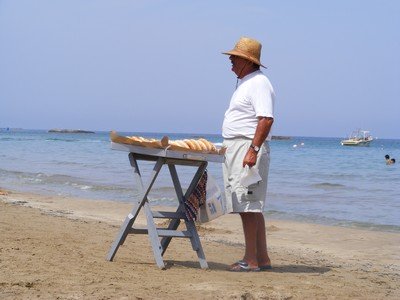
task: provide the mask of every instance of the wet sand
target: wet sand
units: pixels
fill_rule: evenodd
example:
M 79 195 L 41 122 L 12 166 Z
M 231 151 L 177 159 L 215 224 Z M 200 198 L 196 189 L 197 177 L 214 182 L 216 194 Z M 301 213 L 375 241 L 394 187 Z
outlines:
M 123 221 L 132 208 L 131 204 L 125 203 L 29 194 L 5 191 L 0 191 L 0 299 L 234 299 L 400 299 L 400 234 L 275 220 L 267 220 L 268 247 L 274 269 L 267 272 L 235 273 L 226 271 L 229 265 L 242 257 L 244 248 L 241 225 L 238 215 L 227 215 L 198 227 L 210 270 L 202 270 L 188 239 L 174 238 L 164 256 L 167 266 L 166 270 L 157 269 L 147 235 L 129 235 L 117 253 L 113 262 L 106 261 L 105 257 Z M 137 222 L 144 224 L 144 219 L 141 215 Z

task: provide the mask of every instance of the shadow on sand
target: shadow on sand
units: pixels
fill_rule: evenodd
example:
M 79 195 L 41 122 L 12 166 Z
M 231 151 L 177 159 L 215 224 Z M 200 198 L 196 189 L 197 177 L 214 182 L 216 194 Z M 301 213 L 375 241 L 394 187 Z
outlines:
M 328 267 L 315 266 L 301 265 L 296 265 L 292 264 L 290 265 L 273 265 L 272 269 L 261 273 L 267 272 L 272 273 L 295 273 L 316 274 L 323 274 L 332 270 Z M 200 269 L 200 265 L 199 262 L 193 261 L 183 261 L 169 260 L 165 261 L 166 265 L 166 269 L 170 269 L 176 267 L 176 266 L 181 267 L 197 269 Z M 228 271 L 229 265 L 224 264 L 215 262 L 208 262 L 209 268 L 210 270 L 221 271 Z

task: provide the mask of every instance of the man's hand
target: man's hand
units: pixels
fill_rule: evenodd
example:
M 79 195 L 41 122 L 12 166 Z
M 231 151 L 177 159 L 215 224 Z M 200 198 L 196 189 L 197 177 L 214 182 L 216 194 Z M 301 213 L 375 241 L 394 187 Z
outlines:
M 253 137 L 252 144 L 260 147 L 262 147 L 261 146 L 265 140 L 269 133 L 274 120 L 273 118 L 267 117 L 258 117 L 258 122 L 254 138 Z M 256 164 L 257 160 L 257 152 L 253 149 L 255 148 L 250 147 L 245 156 L 243 162 L 243 167 L 247 166 L 252 167 Z
M 250 147 L 245 156 L 243 162 L 243 166 L 244 168 L 247 164 L 250 168 L 252 167 L 256 164 L 257 160 L 257 153 L 254 149 Z

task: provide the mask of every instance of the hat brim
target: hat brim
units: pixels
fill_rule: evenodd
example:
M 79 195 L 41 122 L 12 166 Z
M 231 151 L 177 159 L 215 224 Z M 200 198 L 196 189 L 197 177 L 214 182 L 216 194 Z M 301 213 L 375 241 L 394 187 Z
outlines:
M 268 68 L 261 64 L 261 62 L 256 59 L 245 54 L 236 50 L 230 50 L 232 51 L 222 52 L 222 54 L 227 55 L 232 55 L 241 57 L 250 61 L 264 68 Z

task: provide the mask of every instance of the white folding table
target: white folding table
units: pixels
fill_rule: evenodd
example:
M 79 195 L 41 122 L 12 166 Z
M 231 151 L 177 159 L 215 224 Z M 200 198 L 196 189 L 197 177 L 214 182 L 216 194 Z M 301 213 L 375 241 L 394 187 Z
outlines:
M 120 245 L 124 243 L 128 234 L 148 234 L 156 263 L 159 268 L 165 269 L 165 265 L 162 257 L 167 249 L 173 237 L 189 238 L 193 249 L 197 254 L 201 268 L 206 269 L 208 266 L 197 230 L 194 221 L 187 218 L 185 212 L 184 202 L 191 194 L 196 187 L 209 162 L 223 163 L 224 159 L 224 155 L 184 151 L 174 151 L 166 149 L 149 148 L 124 144 L 115 143 L 111 142 L 111 149 L 129 152 L 129 160 L 131 165 L 134 170 L 134 174 L 140 195 L 135 201 L 132 211 L 128 215 L 123 223 L 117 236 L 113 243 L 107 256 L 107 260 L 112 261 Z M 179 203 L 177 210 L 174 212 L 152 211 L 147 197 L 163 165 L 168 166 L 174 187 Z M 197 167 L 197 170 L 188 187 L 185 194 L 183 193 L 175 165 L 190 166 Z M 148 182 L 145 186 L 138 165 L 138 160 L 153 161 L 155 163 Z M 147 223 L 147 228 L 138 229 L 133 227 L 136 219 L 139 213 L 143 207 Z M 167 228 L 157 228 L 153 218 L 170 219 Z M 179 231 L 178 228 L 182 219 L 186 226 L 186 230 Z

